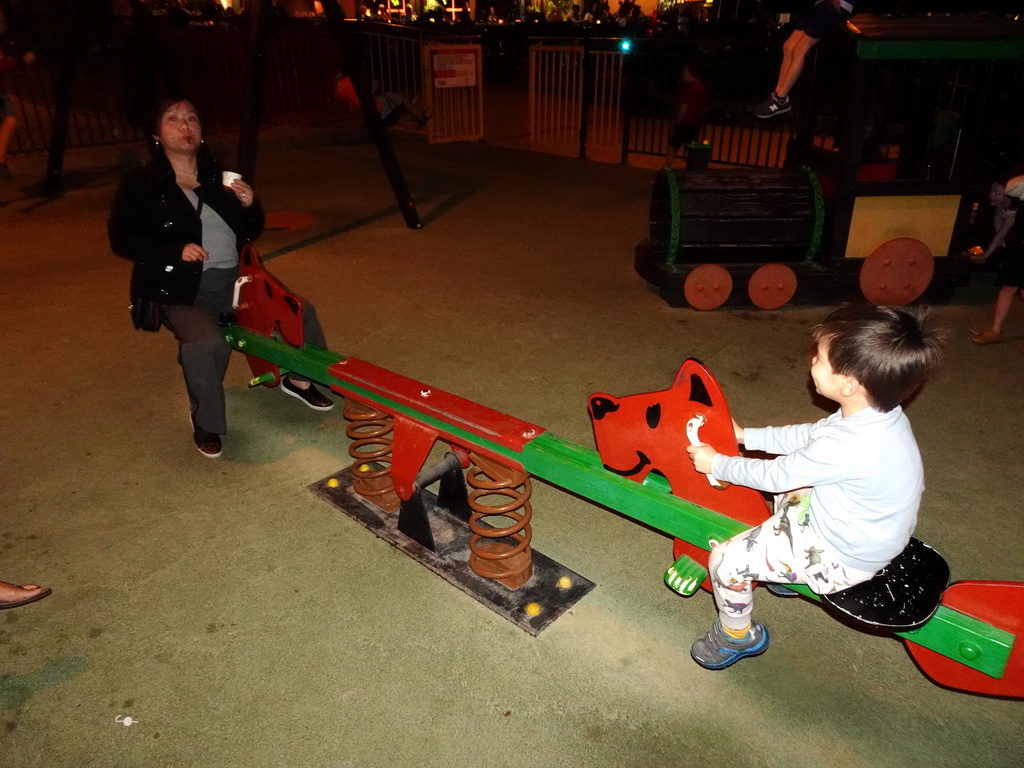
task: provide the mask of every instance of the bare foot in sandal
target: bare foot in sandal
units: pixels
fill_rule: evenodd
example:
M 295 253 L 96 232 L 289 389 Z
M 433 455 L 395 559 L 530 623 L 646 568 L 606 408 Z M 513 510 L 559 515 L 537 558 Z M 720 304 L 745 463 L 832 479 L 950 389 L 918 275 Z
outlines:
M 51 593 L 51 589 L 32 584 L 20 586 L 0 581 L 0 610 L 25 605 L 47 597 Z

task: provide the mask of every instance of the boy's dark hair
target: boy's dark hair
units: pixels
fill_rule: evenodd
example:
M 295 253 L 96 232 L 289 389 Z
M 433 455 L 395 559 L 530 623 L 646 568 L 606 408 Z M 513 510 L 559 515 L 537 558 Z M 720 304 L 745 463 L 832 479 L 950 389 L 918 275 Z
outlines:
M 928 310 L 870 305 L 851 305 L 833 312 L 813 332 L 814 341 L 827 347 L 828 360 L 834 372 L 840 375 L 853 377 L 864 387 L 871 405 L 884 413 L 890 411 L 918 390 L 940 362 L 944 335 L 931 318 Z

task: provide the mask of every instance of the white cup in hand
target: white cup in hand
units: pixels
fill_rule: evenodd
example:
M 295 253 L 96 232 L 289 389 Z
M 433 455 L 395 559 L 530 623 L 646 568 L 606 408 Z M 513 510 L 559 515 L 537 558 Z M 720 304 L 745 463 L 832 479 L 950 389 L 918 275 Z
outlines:
M 241 180 L 242 176 L 238 173 L 229 171 L 224 171 L 222 174 L 222 182 L 223 186 L 230 187 L 233 182 L 237 180 Z

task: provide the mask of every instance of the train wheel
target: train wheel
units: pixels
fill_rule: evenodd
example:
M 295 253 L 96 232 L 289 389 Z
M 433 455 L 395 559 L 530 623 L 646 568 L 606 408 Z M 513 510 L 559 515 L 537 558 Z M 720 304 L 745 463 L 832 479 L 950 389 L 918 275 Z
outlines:
M 926 244 L 914 238 L 896 238 L 880 244 L 865 260 L 860 270 L 860 288 L 865 298 L 872 303 L 886 305 L 904 305 L 914 301 L 926 290 L 934 274 L 934 258 Z
M 728 298 L 732 290 L 733 284 L 732 278 L 728 271 L 721 265 L 705 264 L 697 267 L 690 271 L 684 282 L 684 295 L 687 301 L 693 309 L 704 310 L 715 309 L 723 304 Z
M 752 303 L 761 309 L 770 310 L 777 309 L 791 300 L 795 294 L 797 286 L 797 276 L 791 268 L 783 264 L 771 263 L 759 267 L 753 274 L 748 283 L 748 294 Z

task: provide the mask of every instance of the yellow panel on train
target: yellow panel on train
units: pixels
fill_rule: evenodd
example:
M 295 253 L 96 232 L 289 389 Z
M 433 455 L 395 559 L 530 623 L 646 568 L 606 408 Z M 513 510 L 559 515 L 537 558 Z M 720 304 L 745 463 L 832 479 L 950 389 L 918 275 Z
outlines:
M 932 195 L 928 196 L 885 196 L 859 197 L 855 202 L 845 256 L 849 258 L 865 258 L 880 244 L 893 238 L 910 237 L 924 242 L 935 256 L 947 255 L 961 198 L 961 195 Z

